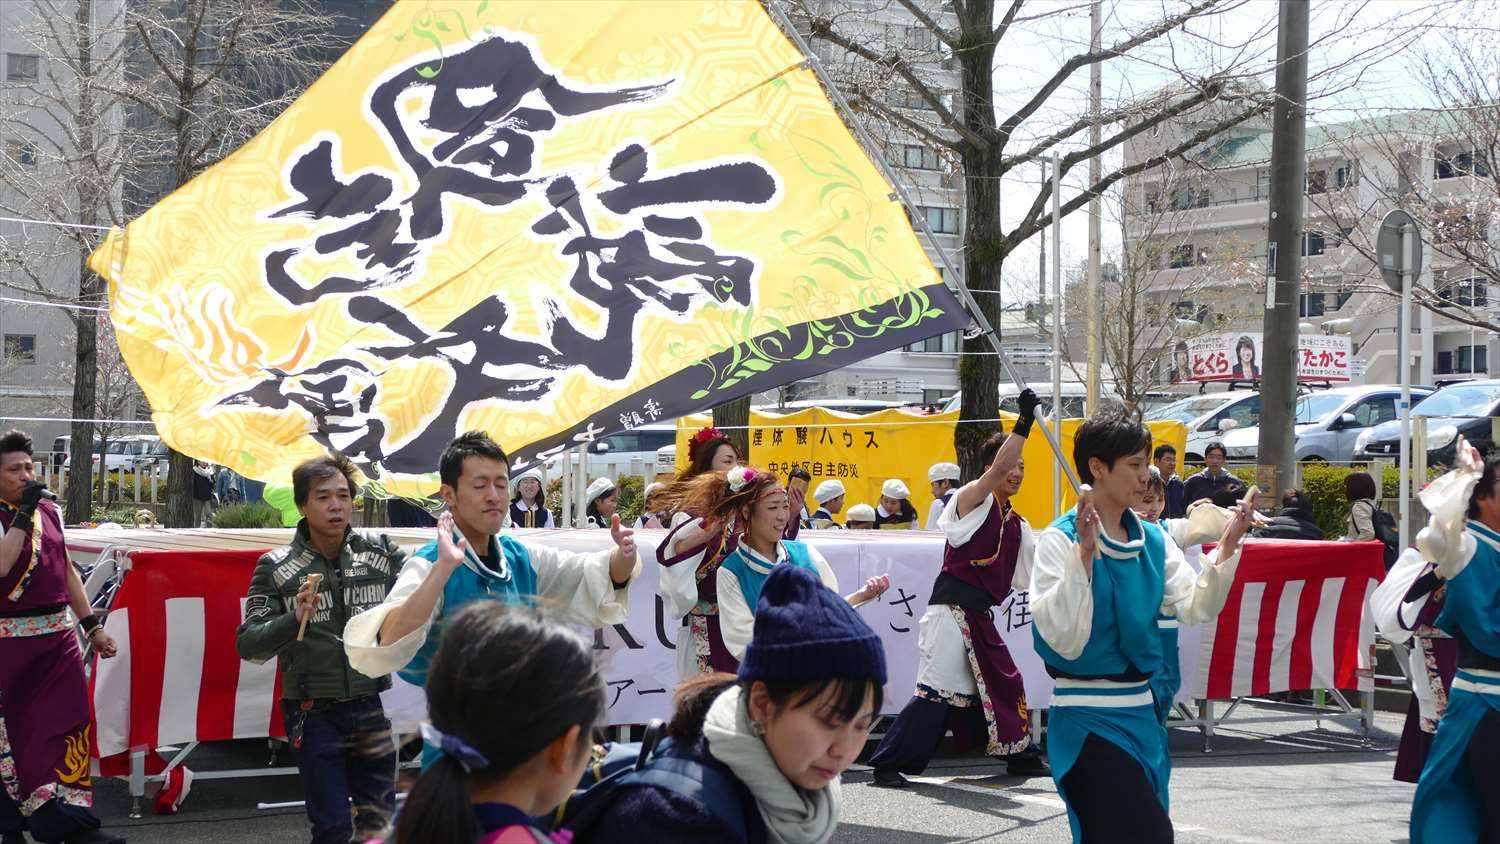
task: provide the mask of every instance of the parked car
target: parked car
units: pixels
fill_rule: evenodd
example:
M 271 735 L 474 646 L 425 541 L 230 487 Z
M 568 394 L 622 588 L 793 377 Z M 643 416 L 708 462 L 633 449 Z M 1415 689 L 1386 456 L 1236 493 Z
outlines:
M 1346 462 L 1354 460 L 1356 440 L 1367 430 L 1396 418 L 1396 405 L 1401 393 L 1398 385 L 1364 385 L 1339 387 L 1306 394 L 1297 399 L 1294 419 L 1295 459 L 1299 461 Z M 1223 439 L 1229 460 L 1253 460 L 1257 458 L 1259 435 L 1258 425 L 1236 429 L 1226 434 Z M 1427 387 L 1411 387 L 1411 396 L 1414 404 L 1434 391 Z
M 1412 409 L 1412 417 L 1426 417 L 1428 466 L 1452 466 L 1455 441 L 1460 434 L 1482 451 L 1492 445 L 1491 418 L 1500 415 L 1500 380 L 1478 380 L 1447 386 L 1433 393 Z M 1390 458 L 1399 455 L 1400 423 L 1399 418 L 1370 429 L 1356 441 L 1356 459 Z
M 1079 382 L 1061 382 L 1059 391 L 1061 400 L 1063 418 L 1082 418 L 1086 416 L 1087 386 Z M 1010 414 L 1019 413 L 1018 397 L 1021 390 L 1012 382 L 1003 381 L 999 389 L 999 410 Z M 1042 400 L 1040 410 L 1043 416 L 1051 417 L 1052 387 L 1050 380 L 1028 384 Z M 1119 407 L 1121 403 L 1118 394 L 1107 388 L 1103 388 L 1100 393 L 1101 403 L 1108 407 Z M 962 401 L 962 391 L 953 396 L 943 408 L 943 412 L 960 409 Z
M 1203 462 L 1203 449 L 1212 441 L 1221 440 L 1229 432 L 1238 428 L 1259 425 L 1260 399 L 1258 391 L 1229 391 L 1194 395 L 1143 414 L 1146 421 L 1175 421 L 1183 423 L 1188 429 L 1186 453 L 1180 462 L 1198 464 Z

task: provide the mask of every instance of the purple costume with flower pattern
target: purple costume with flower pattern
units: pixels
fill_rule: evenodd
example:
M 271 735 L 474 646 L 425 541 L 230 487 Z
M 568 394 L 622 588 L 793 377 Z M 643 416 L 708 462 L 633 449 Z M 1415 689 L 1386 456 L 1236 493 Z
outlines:
M 92 713 L 80 648 L 69 609 L 68 565 L 60 515 L 55 505 L 44 500 L 36 510 L 32 532 L 12 570 L 0 580 L 0 778 L 5 794 L 0 800 L 0 834 L 29 828 L 36 841 L 60 840 L 100 825 L 90 810 L 92 799 L 90 770 Z M 0 503 L 0 529 L 8 530 L 16 512 Z

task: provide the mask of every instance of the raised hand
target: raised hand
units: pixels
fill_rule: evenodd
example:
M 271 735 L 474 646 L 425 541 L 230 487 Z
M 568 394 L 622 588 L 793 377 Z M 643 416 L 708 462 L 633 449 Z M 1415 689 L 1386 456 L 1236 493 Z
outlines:
M 890 580 L 888 575 L 879 575 L 867 579 L 863 587 L 846 598 L 850 605 L 856 607 L 880 597 L 889 589 Z
M 1225 559 L 1238 552 L 1238 546 L 1245 533 L 1254 523 L 1256 514 L 1255 503 L 1260 491 L 1257 486 L 1251 485 L 1243 498 L 1231 510 L 1231 517 L 1227 525 L 1219 546 L 1218 559 Z
M 1460 434 L 1455 445 L 1455 467 L 1460 470 L 1476 474 L 1482 473 L 1484 466 L 1484 461 L 1477 449 L 1467 442 L 1468 441 Z
M 463 564 L 467 550 L 467 540 L 461 535 L 455 540 L 455 524 L 451 512 L 445 512 L 438 518 L 438 554 L 437 565 L 451 571 Z
M 619 515 L 615 514 L 611 518 L 611 536 L 619 551 L 627 558 L 633 558 L 636 554 L 636 543 L 634 537 L 634 531 L 622 525 Z
M 1080 486 L 1075 523 L 1078 538 L 1077 542 L 1080 553 L 1080 560 L 1087 576 L 1091 578 L 1093 561 L 1098 551 L 1098 539 L 1100 527 L 1100 518 L 1092 502 L 1092 487 L 1085 484 Z

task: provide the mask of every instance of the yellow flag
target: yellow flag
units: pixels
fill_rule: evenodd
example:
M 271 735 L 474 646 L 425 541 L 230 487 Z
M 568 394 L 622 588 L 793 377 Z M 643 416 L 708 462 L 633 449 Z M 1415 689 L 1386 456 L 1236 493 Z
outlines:
M 295 463 L 333 448 L 352 456 L 366 476 L 401 494 L 432 492 L 442 447 L 464 429 L 488 430 L 521 466 L 610 432 L 689 413 L 964 326 L 968 320 L 923 251 L 890 187 L 849 133 L 802 57 L 755 2 L 412 2 L 398 3 L 296 103 L 252 141 L 106 239 L 90 262 L 110 283 L 111 313 L 122 353 L 150 402 L 157 428 L 172 447 L 263 480 L 284 478 Z

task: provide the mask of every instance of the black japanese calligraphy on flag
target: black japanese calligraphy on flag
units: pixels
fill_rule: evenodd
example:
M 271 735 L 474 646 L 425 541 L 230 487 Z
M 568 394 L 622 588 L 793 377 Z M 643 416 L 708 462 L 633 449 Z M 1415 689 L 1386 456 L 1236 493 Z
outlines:
M 261 478 L 282 478 L 295 463 L 330 448 L 349 454 L 368 478 L 399 494 L 432 492 L 441 448 L 463 429 L 488 429 L 522 466 L 623 428 L 679 416 L 964 326 L 968 319 L 928 260 L 885 181 L 848 133 L 802 58 L 755 3 L 400 3 L 270 128 L 107 240 L 90 260 L 111 284 L 113 321 L 125 358 L 149 398 L 158 430 L 175 448 Z

